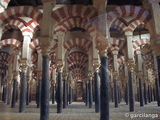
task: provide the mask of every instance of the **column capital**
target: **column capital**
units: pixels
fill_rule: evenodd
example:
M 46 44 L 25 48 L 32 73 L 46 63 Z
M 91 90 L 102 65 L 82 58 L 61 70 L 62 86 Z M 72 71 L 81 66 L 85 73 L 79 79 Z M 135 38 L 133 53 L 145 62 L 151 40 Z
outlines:
M 27 72 L 28 65 L 28 61 L 26 60 L 21 59 L 23 60 L 21 60 L 22 72 Z
M 50 51 L 53 46 L 54 42 L 55 41 L 51 39 L 51 38 L 47 36 L 46 38 L 46 36 L 42 36 L 40 39 L 40 46 L 42 50 L 42 55 L 48 55 L 49 56 Z
M 64 68 L 63 63 L 63 61 L 57 61 L 56 65 L 57 67 L 58 72 L 62 72 L 63 70 L 63 66 Z
M 93 77 L 93 73 L 92 72 L 88 72 L 89 81 L 90 79 L 91 81 Z
M 13 71 L 12 74 L 13 72 L 13 76 L 18 76 L 19 72 L 20 71 Z
M 99 72 L 100 64 L 97 59 L 96 61 L 95 59 L 95 62 L 93 59 L 93 66 L 94 72 L 98 72 L 97 73 Z
M 63 80 L 67 80 L 68 74 L 67 72 L 63 72 Z
M 55 80 L 51 80 L 51 85 L 55 86 L 56 82 Z
M 141 51 L 139 50 L 137 50 L 136 53 L 137 55 L 141 55 Z
M 112 53 L 114 55 L 118 55 L 118 50 L 113 50 Z
M 128 71 L 129 71 L 133 72 L 135 65 L 134 60 L 128 60 L 127 62 L 126 60 L 126 65 L 128 69 Z
M 144 78 L 143 77 L 142 71 L 138 71 L 136 74 L 136 76 L 140 79 Z
M 116 71 L 114 72 L 113 73 L 113 79 L 117 79 L 118 75 L 119 75 L 117 71 Z

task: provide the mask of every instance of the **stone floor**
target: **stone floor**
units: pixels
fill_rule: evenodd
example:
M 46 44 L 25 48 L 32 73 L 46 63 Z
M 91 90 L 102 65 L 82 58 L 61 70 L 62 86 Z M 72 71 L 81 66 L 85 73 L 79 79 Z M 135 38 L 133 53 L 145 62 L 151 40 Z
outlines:
M 129 109 L 127 105 L 124 104 L 126 103 L 121 103 L 118 108 L 114 108 L 114 103 L 110 103 L 110 120 L 160 120 L 160 107 L 157 107 L 157 103 L 155 102 L 150 103 L 146 105 L 143 107 L 139 107 L 139 103 L 137 101 L 135 104 L 135 112 L 129 112 Z M 50 120 L 99 120 L 99 113 L 95 113 L 94 110 L 94 108 L 90 109 L 82 102 L 74 102 L 65 109 L 63 109 L 63 113 L 61 114 L 57 114 L 56 111 L 56 105 L 54 105 L 50 104 L 50 116 L 49 114 Z M 39 120 L 40 116 L 40 110 L 36 108 L 36 106 L 35 102 L 31 102 L 30 105 L 26 106 L 25 113 L 18 113 L 18 104 L 17 102 L 16 108 L 10 108 L 10 105 L 6 105 L 5 103 L 0 102 L 0 120 Z

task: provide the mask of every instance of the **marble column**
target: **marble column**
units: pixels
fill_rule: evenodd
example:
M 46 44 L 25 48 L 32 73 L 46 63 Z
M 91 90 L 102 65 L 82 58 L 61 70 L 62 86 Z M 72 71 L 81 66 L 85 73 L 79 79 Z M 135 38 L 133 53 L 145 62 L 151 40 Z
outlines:
M 39 108 L 41 104 L 41 95 L 42 89 L 41 91 L 42 87 L 42 80 L 38 80 L 37 91 L 38 92 L 37 95 L 37 108 Z
M 148 103 L 151 103 L 151 92 L 150 85 L 148 85 Z
M 6 85 L 3 85 L 3 88 L 2 99 L 3 102 L 6 103 Z
M 142 81 L 140 77 L 139 79 L 139 96 L 140 106 L 144 106 L 144 102 L 142 101 L 144 101 L 143 97 L 144 99 L 143 94 Z
M 57 93 L 57 113 L 62 113 L 62 72 L 58 72 L 58 80 Z
M 95 87 L 95 112 L 98 113 L 100 112 L 100 93 L 99 80 L 99 76 L 98 78 L 99 74 L 98 76 L 99 67 L 95 69 L 98 69 L 96 70 L 95 70 L 94 75 L 94 79 L 95 85 L 94 83 Z
M 121 101 L 121 91 L 119 87 L 120 86 L 116 86 L 118 87 L 118 103 L 122 102 Z
M 66 108 L 67 106 L 67 81 L 68 80 L 64 79 L 63 84 L 63 108 Z
M 144 103 L 147 104 L 147 94 L 146 83 L 144 83 Z
M 153 102 L 153 93 L 152 84 L 150 87 L 151 98 L 151 102 Z
M 92 108 L 93 106 L 93 98 L 92 85 L 92 80 L 90 78 L 88 86 L 89 90 L 89 108 Z
M 72 102 L 73 98 L 72 94 L 73 94 L 72 90 L 72 86 L 70 84 L 69 89 L 69 104 L 73 103 Z
M 160 94 L 159 81 L 158 77 L 155 78 L 156 91 L 156 95 L 157 105 L 160 106 Z
M 62 74 L 63 66 L 62 61 L 61 63 L 57 63 L 58 74 L 58 78 L 57 83 L 58 84 L 57 89 L 57 113 L 62 113 L 62 100 L 63 102 L 62 97 Z
M 10 105 L 11 97 L 11 80 L 9 80 L 8 84 L 8 88 L 7 101 L 7 105 Z
M 129 95 L 128 89 L 129 91 L 128 87 L 128 83 L 126 83 L 125 95 L 126 105 L 128 105 L 129 100 L 128 102 L 129 99 L 128 97 Z
M 29 98 L 29 102 L 33 101 L 32 100 L 32 84 L 30 84 L 30 89 L 29 93 L 30 91 Z
M 52 104 L 56 103 L 55 102 L 55 84 L 52 84 Z
M 88 83 L 86 81 L 86 98 L 85 105 L 88 106 L 89 104 L 89 92 L 88 87 Z
M 26 105 L 29 105 L 29 99 L 30 91 L 29 93 L 30 89 L 30 84 L 28 80 L 27 83 L 27 87 L 26 100 Z
M 42 57 L 43 58 L 42 63 L 42 74 L 41 89 L 42 89 L 41 94 L 41 103 L 40 107 L 41 105 L 40 110 L 40 120 L 48 120 L 49 118 L 49 55 L 45 53 L 44 53 Z
M 100 106 L 101 110 L 100 111 L 100 120 L 109 120 L 109 87 L 108 72 L 108 60 L 107 53 L 106 49 L 100 52 L 100 58 L 101 62 L 100 71 L 101 71 L 100 73 L 101 79 L 100 94 L 101 95 L 100 98 L 101 105 Z
M 117 81 L 118 80 L 114 79 L 114 96 L 115 108 L 119 107 L 118 106 L 118 90 Z
M 160 87 L 160 56 L 158 56 L 156 57 L 157 61 L 157 63 L 158 75 L 159 85 Z
M 11 108 L 14 108 L 16 103 L 16 98 L 17 84 L 17 77 L 15 76 L 13 80 L 13 86 L 12 97 Z
M 25 106 L 26 98 L 26 94 L 27 80 L 27 66 L 28 68 L 26 61 L 23 63 L 22 64 L 22 70 L 21 75 L 20 90 L 20 100 L 19 111 L 20 113 L 25 111 Z
M 66 104 L 68 107 L 69 96 L 68 89 L 69 91 L 68 86 L 68 82 L 67 80 L 66 89 L 66 95 L 67 99 L 66 100 Z
M 127 64 L 128 70 L 128 74 L 129 78 L 128 82 L 129 90 L 129 110 L 130 112 L 134 112 L 135 98 L 135 94 L 134 96 L 135 92 L 134 94 L 134 88 L 133 77 L 134 79 L 133 72 L 134 66 L 134 62 L 135 61 L 129 60 Z

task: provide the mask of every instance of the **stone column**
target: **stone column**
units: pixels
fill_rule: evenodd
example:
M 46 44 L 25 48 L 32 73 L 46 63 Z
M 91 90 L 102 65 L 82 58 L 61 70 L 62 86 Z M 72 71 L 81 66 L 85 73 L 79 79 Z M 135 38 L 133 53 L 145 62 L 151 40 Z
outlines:
M 38 56 L 37 67 L 37 108 L 39 108 L 41 104 L 41 96 L 42 82 L 42 53 L 41 52 L 43 51 L 39 50 L 38 52 Z M 48 55 L 47 54 L 47 56 L 48 56 Z
M 128 105 L 128 101 L 129 99 L 128 98 L 129 94 L 128 90 L 129 91 L 128 87 L 128 83 L 126 83 L 125 94 L 126 105 Z
M 144 101 L 146 105 L 147 103 L 147 94 L 146 83 L 144 81 Z
M 113 67 L 113 76 L 114 90 L 114 94 L 115 108 L 119 107 L 118 106 L 118 101 L 119 103 L 118 98 L 119 98 L 118 89 L 117 82 L 118 78 L 117 80 L 118 76 L 118 65 L 117 60 L 118 50 L 114 50 L 113 52 L 112 50 L 113 56 L 113 64 L 114 62 Z
M 113 77 L 114 81 L 113 79 L 114 85 L 114 96 L 115 108 L 118 108 L 118 101 L 119 103 L 118 98 L 118 94 L 119 96 L 118 92 L 117 79 L 118 73 L 116 72 L 113 73 Z
M 38 91 L 37 96 L 37 108 L 39 108 L 41 104 L 41 97 L 42 89 L 41 91 L 42 87 L 42 78 L 41 80 L 42 72 L 41 71 L 37 71 L 37 83 L 38 81 L 37 86 L 37 93 Z
M 10 105 L 11 97 L 11 77 L 10 80 L 8 82 L 8 88 L 7 101 L 7 105 Z
M 21 63 L 22 61 L 22 70 L 21 75 L 20 90 L 20 100 L 19 111 L 20 113 L 25 111 L 25 107 L 26 97 L 26 91 L 27 83 L 26 85 L 27 81 L 27 69 L 28 65 L 27 67 L 27 61 L 24 60 L 24 62 L 22 59 Z
M 62 61 L 58 61 L 57 63 L 58 75 L 58 79 L 57 84 L 58 82 L 57 91 L 57 113 L 62 113 L 62 74 L 63 66 L 63 62 Z
M 30 91 L 29 93 L 30 89 L 30 81 L 27 81 L 27 87 L 26 100 L 26 105 L 29 105 L 29 99 Z
M 155 79 L 156 91 L 156 93 L 157 105 L 160 106 L 160 91 L 159 84 L 158 75 Z
M 112 81 L 111 83 L 111 97 L 113 103 L 114 101 L 114 85 Z
M 11 108 L 14 108 L 16 103 L 16 98 L 17 84 L 17 77 L 18 73 L 15 73 L 13 79 L 13 86 L 12 97 Z
M 55 82 L 53 82 L 52 85 L 52 104 L 55 104 Z
M 89 104 L 89 92 L 88 85 L 88 81 L 86 81 L 86 96 L 85 105 L 88 106 Z
M 73 99 L 73 97 L 72 94 L 73 96 L 72 86 L 71 84 L 69 87 L 69 104 L 71 104 Z
M 16 97 L 17 95 L 16 96 L 17 91 L 18 87 L 17 89 L 18 83 L 17 83 L 19 72 L 19 65 L 18 61 L 19 57 L 19 51 L 17 50 L 15 50 L 15 53 L 13 67 L 13 85 L 12 98 L 11 108 L 14 108 L 15 106 L 16 101 Z
M 134 111 L 135 98 L 134 91 L 134 87 L 133 83 L 134 85 L 133 80 L 133 75 L 134 65 L 134 61 L 130 60 L 128 60 L 127 63 L 128 72 L 129 78 L 128 82 L 129 90 L 129 111 L 132 112 Z
M 156 95 L 157 105 L 160 106 L 160 88 L 159 83 L 160 85 L 159 80 L 159 78 L 158 65 L 159 67 L 158 62 L 158 58 L 157 60 L 156 56 L 160 56 L 159 50 L 156 50 L 156 51 L 153 56 L 154 60 L 154 69 L 155 67 L 154 72 L 155 85 L 156 87 L 155 86 L 156 90 L 155 91 Z M 158 47 L 159 49 L 159 46 Z
M 48 55 L 49 51 L 48 52 L 46 51 L 42 51 L 43 58 L 42 65 L 42 74 L 41 89 L 42 89 L 41 94 L 41 104 L 40 115 L 40 119 L 43 120 L 48 120 L 49 118 L 49 53 Z
M 67 106 L 67 89 L 68 91 L 67 86 L 67 77 L 68 75 L 65 71 L 63 74 L 63 108 L 66 108 Z
M 6 83 L 3 83 L 3 87 L 2 100 L 5 104 L 6 102 Z
M 139 81 L 139 96 L 140 106 L 144 106 L 144 102 L 142 101 L 144 101 L 143 96 L 143 91 L 142 82 L 142 78 L 140 76 Z
M 100 51 L 100 56 L 101 64 L 100 69 L 101 73 L 100 71 L 101 80 L 100 95 L 101 95 L 100 100 L 101 104 L 100 109 L 101 107 L 100 114 L 100 120 L 109 120 L 109 87 L 108 72 L 108 60 L 107 53 L 107 49 L 104 49 Z
M 133 77 L 134 63 L 134 55 L 133 50 L 132 39 L 133 33 L 129 32 L 128 33 L 124 33 L 126 34 L 127 42 L 127 59 L 126 64 L 128 65 L 126 65 L 128 69 L 128 73 L 129 79 L 128 78 L 129 93 L 129 111 L 132 112 L 134 111 L 135 98 L 134 91 L 134 86 L 133 79 L 134 75 Z
M 151 103 L 151 91 L 149 83 L 148 86 L 148 103 Z
M 30 91 L 29 98 L 29 102 L 33 101 L 32 100 L 32 80 L 30 83 L 30 89 L 29 93 Z
M 93 98 L 92 85 L 92 78 L 93 74 L 91 72 L 88 74 L 89 78 L 88 88 L 89 92 L 89 108 L 92 108 L 93 104 Z
M 99 61 L 93 63 L 94 73 L 94 80 L 95 84 L 94 82 L 95 88 L 95 112 L 98 113 L 100 112 L 100 91 L 99 78 L 99 70 L 100 64 L 97 62 Z

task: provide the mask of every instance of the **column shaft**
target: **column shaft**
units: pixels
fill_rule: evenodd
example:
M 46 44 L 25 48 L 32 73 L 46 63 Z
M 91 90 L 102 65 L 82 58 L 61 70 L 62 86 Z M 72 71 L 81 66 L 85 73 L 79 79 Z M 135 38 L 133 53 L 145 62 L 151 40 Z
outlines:
M 62 72 L 58 72 L 58 82 L 57 95 L 57 113 L 62 113 Z
M 157 105 L 160 106 L 160 93 L 159 82 L 158 78 L 155 79 L 156 89 L 156 95 Z
M 126 83 L 125 95 L 126 105 L 128 105 L 129 100 L 128 102 L 129 98 L 128 100 L 129 97 L 129 94 L 128 89 L 129 91 L 128 87 L 128 83 Z
M 38 80 L 38 84 L 37 91 L 38 92 L 37 95 L 37 108 L 39 108 L 41 104 L 41 94 L 42 90 L 41 92 L 42 85 L 42 81 L 40 80 Z
M 92 80 L 89 80 L 88 89 L 89 87 L 89 108 L 92 108 L 93 102 L 93 98 L 92 85 Z
M 106 57 L 101 57 L 101 64 L 100 71 L 101 69 L 100 75 L 101 73 L 100 77 L 101 75 L 101 81 L 100 96 L 101 94 L 100 100 L 101 104 L 100 109 L 101 107 L 100 114 L 100 120 L 109 120 L 109 88 L 108 73 L 108 58 Z
M 95 86 L 95 111 L 96 113 L 100 112 L 100 89 L 98 79 L 98 72 L 94 72 L 94 76 Z
M 41 95 L 41 100 L 40 115 L 40 120 L 48 120 L 49 118 L 49 57 L 48 55 L 44 55 L 43 57 L 42 68 L 42 79 L 41 90 L 42 88 Z
M 72 98 L 73 100 L 72 96 L 73 92 L 72 94 L 72 88 L 73 87 L 69 86 L 69 104 L 73 103 L 72 102 Z
M 14 108 L 16 103 L 16 93 L 17 89 L 16 91 L 17 87 L 17 80 L 15 78 L 13 81 L 13 85 L 12 98 L 11 108 Z
M 65 79 L 63 82 L 63 108 L 66 108 L 67 104 L 67 81 Z
M 142 85 L 142 81 L 143 80 L 139 79 L 139 96 L 140 106 L 144 106 L 143 100 L 144 102 L 143 98 L 143 94 Z
M 144 101 L 146 105 L 147 103 L 147 92 L 146 87 L 146 83 L 144 83 Z
M 148 103 L 152 102 L 151 101 L 151 96 L 150 85 L 148 85 Z
M 20 86 L 21 84 L 20 89 L 20 99 L 19 112 L 24 112 L 26 99 L 26 88 L 27 84 L 26 79 L 26 71 L 25 71 L 21 73 L 21 81 Z
M 118 106 L 118 92 L 117 81 L 118 80 L 114 79 L 114 95 L 115 107 L 116 109 Z
M 56 103 L 55 102 L 55 85 L 52 85 L 52 104 Z
M 11 97 L 11 83 L 8 83 L 8 88 L 7 101 L 7 105 L 10 105 Z
M 3 87 L 2 100 L 5 104 L 6 102 L 6 86 L 3 86 Z
M 27 87 L 26 100 L 26 105 L 29 105 L 29 88 L 30 90 L 29 82 L 27 82 Z
M 88 83 L 86 83 L 86 104 L 84 105 L 88 106 L 89 104 L 89 94 L 88 87 Z
M 134 93 L 133 78 L 133 72 L 129 71 L 128 73 L 129 77 L 129 83 L 128 81 L 129 87 L 129 111 L 132 112 L 134 111 L 135 98 Z
M 33 101 L 32 100 L 32 86 L 30 86 L 30 91 L 29 102 Z

